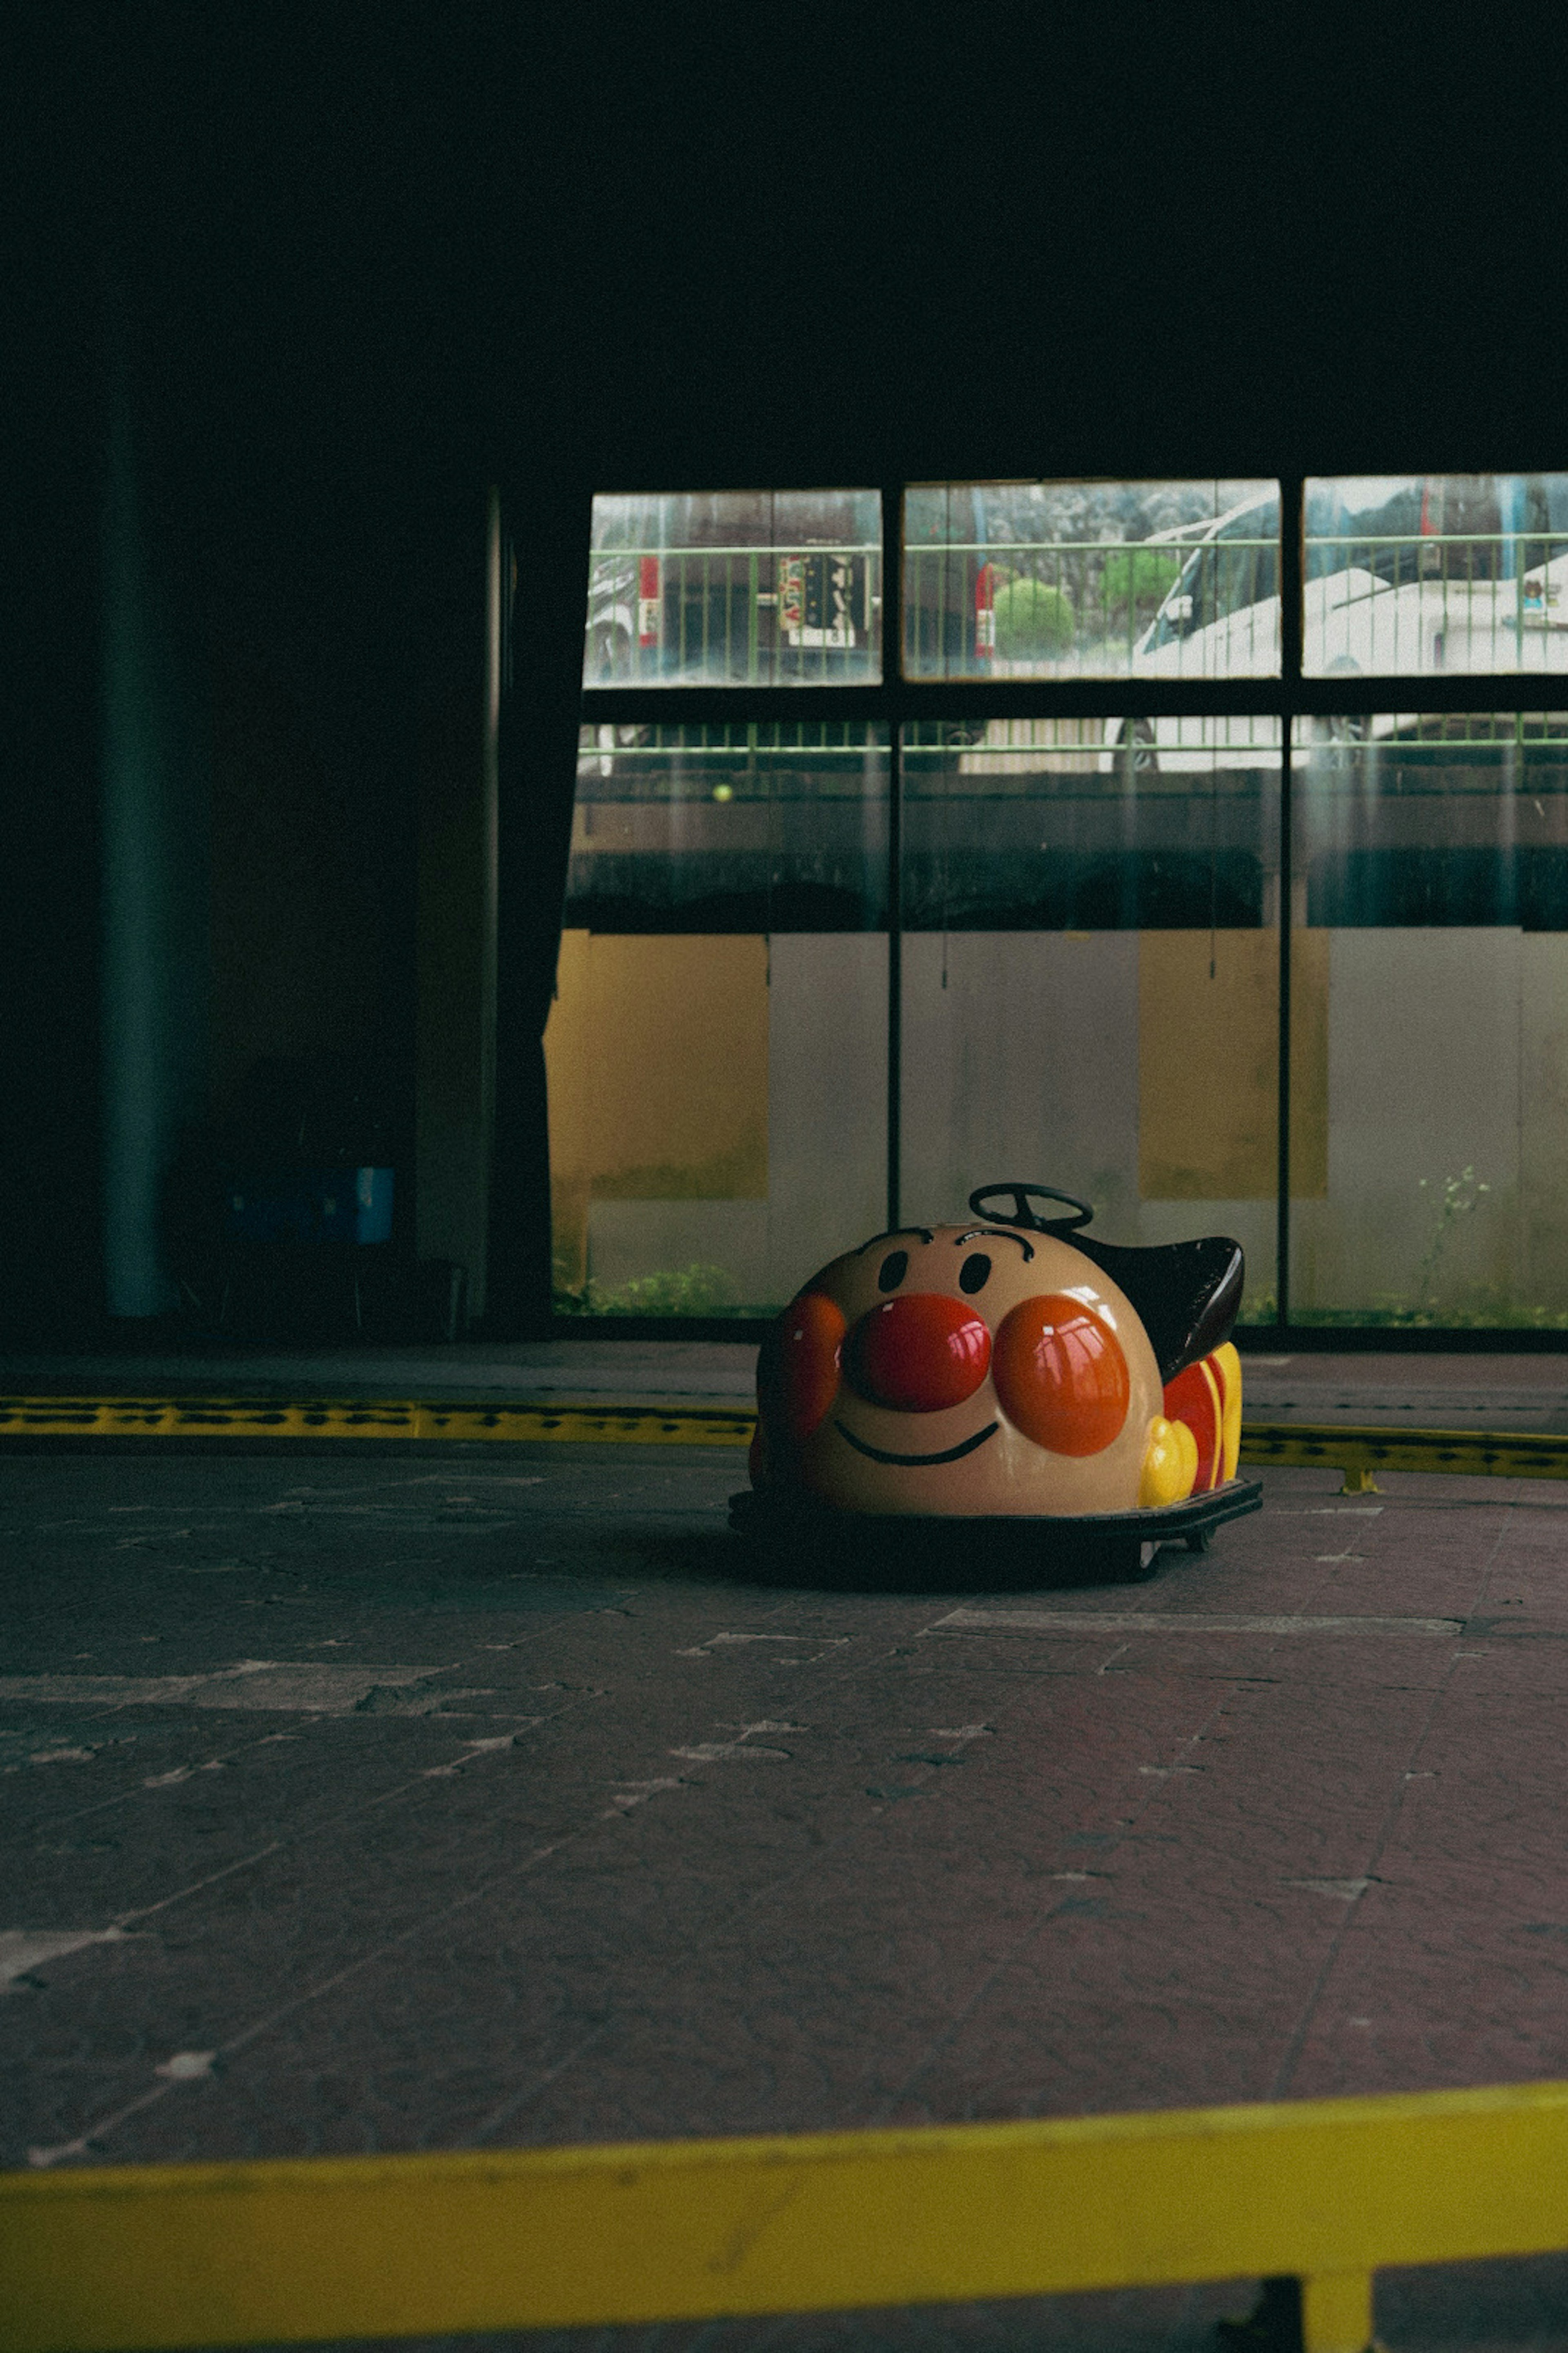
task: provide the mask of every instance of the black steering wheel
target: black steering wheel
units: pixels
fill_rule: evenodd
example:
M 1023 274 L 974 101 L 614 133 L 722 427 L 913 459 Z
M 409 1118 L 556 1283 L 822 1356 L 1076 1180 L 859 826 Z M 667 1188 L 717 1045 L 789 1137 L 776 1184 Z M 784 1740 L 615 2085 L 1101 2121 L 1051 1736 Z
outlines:
M 1070 1232 L 1087 1226 L 1093 1217 L 1092 1206 L 1053 1187 L 1014 1182 L 1003 1182 L 982 1187 L 969 1195 L 968 1208 L 975 1215 L 994 1224 L 1043 1232 Z M 1036 1216 L 1028 1204 L 1035 1199 L 1060 1202 L 1079 1213 L 1075 1216 L 1047 1219 Z M 1011 1214 L 1003 1214 L 987 1206 L 998 1196 L 1010 1197 Z

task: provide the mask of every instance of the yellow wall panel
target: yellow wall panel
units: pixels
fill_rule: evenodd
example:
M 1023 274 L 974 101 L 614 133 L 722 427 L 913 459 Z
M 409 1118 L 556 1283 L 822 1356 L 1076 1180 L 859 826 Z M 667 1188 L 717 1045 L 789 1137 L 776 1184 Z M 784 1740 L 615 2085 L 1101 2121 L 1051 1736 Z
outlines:
M 603 935 L 568 929 L 562 937 L 556 997 L 545 1039 L 555 1231 L 570 1273 L 581 1276 L 590 1200 L 766 1199 L 768 1189 L 768 944 L 763 936 Z

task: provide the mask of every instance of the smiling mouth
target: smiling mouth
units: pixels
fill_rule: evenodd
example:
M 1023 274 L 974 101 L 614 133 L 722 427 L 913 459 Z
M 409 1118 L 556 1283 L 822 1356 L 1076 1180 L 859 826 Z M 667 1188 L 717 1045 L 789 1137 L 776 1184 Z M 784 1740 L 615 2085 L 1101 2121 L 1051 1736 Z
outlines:
M 1000 1423 L 994 1420 L 958 1444 L 942 1451 L 922 1454 L 901 1453 L 879 1449 L 855 1436 L 841 1421 L 835 1418 L 833 1427 L 855 1450 L 872 1461 L 898 1467 L 915 1467 L 939 1465 L 954 1461 L 973 1452 L 996 1432 Z

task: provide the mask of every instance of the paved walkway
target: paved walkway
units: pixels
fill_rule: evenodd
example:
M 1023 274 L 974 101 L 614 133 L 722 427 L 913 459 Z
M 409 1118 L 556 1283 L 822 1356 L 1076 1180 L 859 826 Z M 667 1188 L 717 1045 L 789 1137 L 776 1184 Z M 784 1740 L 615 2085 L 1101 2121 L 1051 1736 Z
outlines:
M 9 1459 L 0 1508 L 0 2164 L 97 2165 L 172 2158 L 517 2144 L 1068 2113 L 1567 2076 L 1568 1490 L 1545 1482 L 1389 1477 L 1377 1499 L 1340 1499 L 1331 1472 L 1269 1472 L 1266 1510 L 1135 1587 L 994 1592 L 980 1559 L 966 1588 L 873 1590 L 760 1583 L 723 1523 L 732 1453 L 558 1446 L 458 1449 L 390 1463 L 127 1453 Z M 663 2353 L 879 2347 L 1191 2348 L 1246 2295 L 1231 2289 L 585 2337 Z M 1390 2345 L 1568 2346 L 1568 2262 L 1384 2280 L 1378 2322 Z
M 0 1389 L 12 1393 L 64 1387 L 128 1395 L 146 1388 L 331 1395 L 459 1396 L 592 1400 L 607 1398 L 732 1403 L 754 1396 L 755 1342 L 714 1343 L 589 1339 L 529 1344 L 460 1343 L 440 1347 L 271 1348 L 230 1346 L 149 1353 L 0 1355 Z
M 1247 1355 L 1243 1360 L 1244 1410 L 1254 1419 L 1354 1421 L 1410 1427 L 1568 1431 L 1568 1354 L 1301 1353 L 1289 1356 Z

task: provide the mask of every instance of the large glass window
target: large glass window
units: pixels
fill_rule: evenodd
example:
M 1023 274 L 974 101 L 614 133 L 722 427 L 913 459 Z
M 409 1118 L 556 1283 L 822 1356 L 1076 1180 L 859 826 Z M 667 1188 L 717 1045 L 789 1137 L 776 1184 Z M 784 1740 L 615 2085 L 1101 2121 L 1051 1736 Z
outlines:
M 1309 677 L 1568 670 L 1568 474 L 1316 478 L 1307 480 L 1304 504 L 1305 597 L 1303 670 Z
M 888 763 L 886 733 L 863 723 L 701 727 L 601 726 L 583 729 L 557 994 L 546 1037 L 557 1301 L 561 1311 L 705 1315 L 761 1312 L 782 1303 L 847 1232 L 871 1231 L 881 1222 L 886 1160 Z
M 904 500 L 903 669 L 910 678 L 1233 678 L 1273 675 L 1279 669 L 1279 485 L 1268 480 L 945 483 L 909 489 Z
M 1000 482 L 595 500 L 580 764 L 558 997 L 548 1037 L 559 1302 L 564 1311 L 747 1314 L 777 1304 L 825 1259 L 888 1223 L 958 1216 L 978 1183 L 1018 1177 L 1081 1194 L 1111 1242 L 1231 1231 L 1247 1251 L 1245 1319 L 1252 1324 L 1568 1330 L 1568 719 L 1546 711 L 1568 669 L 1568 473 L 1528 475 Z M 883 522 L 900 515 L 900 561 L 883 579 Z
M 584 666 L 584 687 L 637 685 L 846 684 L 880 678 L 880 500 L 873 491 L 595 497 Z
M 961 1212 L 980 1159 L 1001 1174 L 1030 1172 L 1093 1203 L 1098 1230 L 1119 1241 L 1159 1241 L 1203 1229 L 1233 1232 L 1247 1250 L 1249 1319 L 1273 1314 L 1278 1137 L 1279 759 L 1277 726 L 1249 719 L 1157 723 L 1159 763 L 1129 776 L 1101 720 L 1047 720 L 914 727 L 904 737 L 902 1125 L 905 1214 L 931 1222 Z
M 1305 1323 L 1568 1327 L 1568 714 L 1381 712 L 1326 723 L 1300 746 L 1295 761 L 1296 862 L 1305 888 L 1292 959 L 1323 998 L 1326 1053 L 1303 1038 L 1300 1092 L 1322 1089 L 1315 1120 L 1327 1143 L 1322 1185 L 1294 1206 L 1291 1252 L 1294 1312 Z

